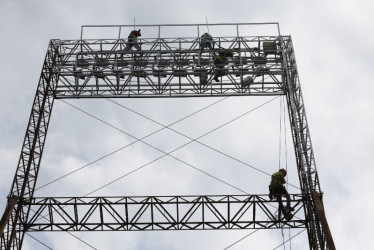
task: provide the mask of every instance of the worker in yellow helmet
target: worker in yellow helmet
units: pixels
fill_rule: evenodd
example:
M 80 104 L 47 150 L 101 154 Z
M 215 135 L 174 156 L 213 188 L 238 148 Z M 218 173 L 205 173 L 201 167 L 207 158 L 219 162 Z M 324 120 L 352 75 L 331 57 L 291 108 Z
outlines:
M 279 206 L 284 215 L 290 213 L 293 209 L 290 204 L 291 200 L 290 196 L 286 189 L 284 186 L 285 182 L 286 184 L 285 177 L 287 173 L 286 169 L 281 168 L 280 170 L 274 173 L 271 177 L 271 181 L 269 187 L 269 198 L 271 199 L 276 198 L 279 204 Z M 282 196 L 285 196 L 287 200 L 287 204 L 286 209 L 283 205 L 282 200 Z

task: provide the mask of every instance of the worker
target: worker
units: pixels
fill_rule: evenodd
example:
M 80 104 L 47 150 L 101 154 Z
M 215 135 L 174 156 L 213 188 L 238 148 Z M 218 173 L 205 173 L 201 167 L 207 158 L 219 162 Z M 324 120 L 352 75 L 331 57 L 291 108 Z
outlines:
M 124 50 L 127 51 L 134 47 L 138 50 L 141 50 L 139 43 L 137 41 L 138 37 L 141 36 L 140 29 L 138 30 L 132 30 L 129 35 L 128 37 L 128 41 Z
M 210 50 L 214 49 L 214 45 L 213 38 L 209 33 L 205 33 L 201 36 L 200 47 L 200 51 L 202 51 L 206 48 L 209 48 Z
M 214 61 L 215 70 L 215 74 L 213 78 L 216 82 L 220 82 L 218 78 L 225 75 L 224 70 L 224 65 L 227 64 L 227 58 L 229 57 L 233 57 L 234 53 L 234 52 L 225 50 L 227 51 L 223 51 L 219 52 Z
M 276 198 L 279 204 L 279 206 L 284 215 L 286 215 L 292 211 L 293 209 L 290 204 L 291 200 L 290 196 L 286 189 L 284 186 L 285 182 L 286 184 L 285 177 L 287 173 L 286 169 L 281 168 L 279 171 L 274 173 L 271 177 L 271 182 L 269 186 L 269 198 L 271 199 Z M 287 200 L 287 204 L 286 209 L 283 205 L 282 200 L 282 196 L 285 196 Z

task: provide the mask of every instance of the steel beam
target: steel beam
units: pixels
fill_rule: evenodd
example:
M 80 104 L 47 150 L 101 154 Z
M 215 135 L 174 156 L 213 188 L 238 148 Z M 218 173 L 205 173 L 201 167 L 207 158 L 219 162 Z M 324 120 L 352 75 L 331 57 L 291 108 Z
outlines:
M 229 95 L 233 96 L 264 95 L 280 95 L 284 94 L 282 55 L 278 36 L 268 36 L 266 37 L 219 37 L 215 38 L 216 49 L 203 51 L 199 50 L 200 38 L 162 39 L 158 38 L 141 39 L 142 51 L 124 51 L 126 41 L 122 39 L 85 41 L 86 40 L 71 40 L 59 41 L 62 61 L 54 67 L 54 72 L 59 76 L 59 83 L 55 92 L 56 98 L 144 97 L 161 97 L 216 96 Z M 218 54 L 226 50 L 235 51 L 234 57 L 228 59 L 224 70 L 225 76 L 221 77 L 219 83 L 212 80 L 216 70 L 214 61 Z M 271 51 L 262 45 L 266 43 L 274 45 Z
M 30 206 L 23 202 L 33 197 L 36 182 L 48 128 L 54 100 L 53 94 L 57 83 L 57 76 L 51 71 L 55 66 L 58 59 L 58 45 L 52 40 L 49 45 L 35 96 L 25 137 L 22 148 L 21 154 L 9 197 L 17 196 L 17 201 L 13 208 L 12 213 L 8 221 L 3 234 L 1 236 L 0 249 L 21 249 L 25 231 L 24 226 L 28 217 Z
M 304 103 L 301 90 L 300 82 L 297 69 L 295 53 L 293 48 L 292 39 L 284 39 L 281 36 L 282 44 L 282 51 L 284 60 L 286 93 L 288 108 L 290 122 L 297 164 L 300 185 L 302 192 L 306 198 L 304 201 L 304 208 L 306 216 L 309 220 L 306 226 L 308 234 L 310 249 L 328 249 L 326 243 L 325 233 L 322 229 L 321 221 L 316 208 L 316 201 L 313 196 L 313 192 L 321 193 L 321 190 L 317 171 L 315 161 L 308 124 L 307 121 Z
M 306 221 L 303 212 L 303 200 L 301 195 L 292 195 L 291 205 L 294 209 L 294 218 L 288 221 L 278 212 L 278 204 L 275 200 L 269 201 L 267 195 L 210 195 L 208 196 L 181 196 L 117 197 L 59 197 L 34 198 L 25 203 L 30 206 L 32 211 L 27 226 L 27 231 L 133 231 L 156 230 L 212 230 L 235 229 L 261 229 L 284 228 L 305 228 Z

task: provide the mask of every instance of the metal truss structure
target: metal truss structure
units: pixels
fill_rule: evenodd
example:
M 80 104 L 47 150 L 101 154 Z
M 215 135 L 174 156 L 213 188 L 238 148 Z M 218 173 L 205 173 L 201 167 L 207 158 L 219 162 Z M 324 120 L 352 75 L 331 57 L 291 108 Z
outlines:
M 266 198 L 256 195 L 217 196 L 193 196 L 127 197 L 53 198 L 35 198 L 25 204 L 32 206 L 33 211 L 27 223 L 27 231 L 133 231 L 156 230 L 193 230 L 216 229 L 241 229 L 304 228 L 306 221 L 298 217 L 300 211 L 302 215 L 303 200 L 301 195 L 292 195 L 292 205 L 296 211 L 294 219 L 286 221 L 278 210 L 278 205 L 276 201 L 269 202 Z
M 120 29 L 118 37 L 111 39 L 51 40 L 48 49 L 34 101 L 17 169 L 8 200 L 8 205 L 1 223 L 2 231 L 0 249 L 21 249 L 25 231 L 53 231 L 80 230 L 93 231 L 116 230 L 163 230 L 275 228 L 283 227 L 307 229 L 310 249 L 335 249 L 329 242 L 329 230 L 325 225 L 322 211 L 321 192 L 300 85 L 291 36 L 281 36 L 277 22 L 265 24 L 213 24 L 209 27 L 233 28 L 236 32 L 234 36 L 214 36 L 214 49 L 200 50 L 202 24 L 184 25 L 138 25 L 138 27 L 157 30 L 156 36 L 140 38 L 137 42 L 141 46 L 141 50 L 126 50 L 127 39 L 121 37 L 121 29 L 132 30 L 131 25 L 109 26 Z M 70 98 L 113 98 L 235 96 L 251 96 L 253 95 L 286 95 L 289 115 L 300 183 L 301 194 L 292 196 L 292 204 L 296 212 L 293 220 L 286 222 L 279 216 L 274 215 L 278 211 L 277 203 L 259 195 L 235 196 L 226 195 L 218 196 L 132 197 L 59 198 L 55 197 L 38 198 L 33 196 L 54 100 Z M 245 29 L 254 25 L 274 25 L 277 31 L 275 35 L 247 36 Z M 189 36 L 170 38 L 161 36 L 161 29 L 168 29 L 172 27 L 183 28 L 196 28 L 196 32 Z M 219 54 L 228 51 L 236 52 L 224 65 L 216 65 L 215 60 Z M 219 82 L 214 80 L 214 74 L 219 74 Z

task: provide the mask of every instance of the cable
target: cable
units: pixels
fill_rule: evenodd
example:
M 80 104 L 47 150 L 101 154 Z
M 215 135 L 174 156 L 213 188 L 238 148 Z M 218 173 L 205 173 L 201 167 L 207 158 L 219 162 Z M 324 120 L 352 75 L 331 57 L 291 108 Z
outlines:
M 286 117 L 286 112 L 285 97 L 283 97 L 283 114 L 283 118 L 284 136 L 284 141 L 285 157 L 285 161 L 286 171 L 288 171 L 288 159 L 287 142 L 287 137 L 286 122 L 285 115 Z M 291 238 L 291 230 L 289 227 L 289 239 L 292 239 Z M 288 175 L 287 178 L 287 189 L 289 188 L 288 179 Z M 290 240 L 290 250 L 291 250 L 292 246 L 292 241 Z
M 278 169 L 282 168 L 281 167 L 281 141 L 282 125 L 282 100 L 280 97 L 280 107 L 279 124 L 279 150 L 278 159 L 279 157 L 278 165 Z
M 230 248 L 240 242 L 256 232 L 260 230 L 261 229 L 257 229 L 243 237 L 232 244 L 228 246 L 225 248 L 223 249 L 226 250 Z M 274 250 L 282 246 L 289 241 L 290 241 L 294 238 L 299 235 L 307 229 L 304 229 L 292 237 L 290 238 L 286 241 L 283 240 L 283 243 L 272 249 L 273 250 Z
M 98 250 L 98 249 L 89 244 L 81 239 L 70 232 L 66 231 L 66 232 L 72 236 L 88 246 L 93 249 Z
M 298 233 L 291 238 L 290 238 L 286 241 L 283 243 L 272 249 L 273 250 L 277 249 L 282 246 L 286 243 L 294 238 L 299 235 L 307 229 L 304 229 Z
M 192 165 L 177 158 L 171 155 L 170 154 L 191 143 L 211 133 L 219 128 L 224 126 L 237 119 L 264 105 L 269 102 L 276 99 L 277 97 L 257 107 L 252 110 L 247 112 L 236 118 L 235 118 L 228 122 L 216 128 L 185 144 L 173 150 L 168 153 L 164 152 L 163 151 L 156 148 L 155 149 L 164 153 L 165 154 L 161 156 L 148 163 L 141 166 L 110 182 L 98 188 L 83 196 L 84 197 L 85 197 L 121 179 L 135 172 L 168 155 L 173 158 L 195 169 L 196 170 L 201 172 L 235 189 L 246 194 L 250 194 L 245 191 L 241 190 L 241 189 L 222 180 L 202 170 L 197 168 Z M 121 130 L 117 128 L 86 112 L 75 106 L 64 101 L 63 102 L 90 116 L 103 122 L 109 126 L 110 126 L 120 131 L 122 131 Z M 153 146 L 146 143 L 142 141 L 144 143 L 152 147 L 154 147 Z M 40 219 L 44 218 L 46 216 L 42 216 Z M 129 135 L 132 137 L 134 136 Z
M 98 249 L 94 247 L 85 241 L 78 237 L 67 231 L 65 232 L 69 234 L 80 241 L 93 249 L 98 250 Z M 28 233 L 26 231 L 26 234 L 32 238 L 48 248 L 53 250 L 53 249 L 49 247 L 49 246 L 32 236 Z M 47 219 L 46 216 L 43 216 L 41 217 L 49 221 L 50 221 L 48 217 Z M 36 211 L 31 208 L 29 209 L 35 213 Z
M 57 181 L 89 166 L 103 159 L 120 151 L 130 146 L 159 132 L 186 119 L 210 107 L 218 103 L 227 99 L 229 97 L 225 97 L 202 108 L 178 120 L 172 123 L 145 136 L 116 150 L 97 159 L 79 168 L 72 171 L 53 180 L 35 189 L 35 191 L 45 187 Z M 67 104 L 68 103 L 64 102 L 65 103 Z
M 165 154 L 157 158 L 152 161 L 145 164 L 131 171 L 104 185 L 96 189 L 85 195 L 83 196 L 85 197 L 90 195 L 105 187 L 109 186 L 109 185 L 114 183 L 139 170 L 151 164 L 168 155 L 173 158 L 198 171 L 205 174 L 212 178 L 217 180 L 245 194 L 250 195 L 247 192 L 229 183 L 202 170 L 190 164 L 171 155 L 170 154 L 176 151 L 185 146 L 186 145 L 182 145 L 182 146 L 177 148 L 173 150 L 168 153 L 162 152 Z
M 49 249 L 53 250 L 54 249 L 50 247 L 41 241 L 34 237 L 28 233 L 26 231 L 26 234 L 30 237 L 44 246 Z
M 248 234 L 242 238 L 232 244 L 225 248 L 223 249 L 225 250 L 230 248 L 246 238 L 251 235 L 260 230 L 258 229 L 256 229 L 256 230 Z
M 171 155 L 170 154 L 203 137 L 211 133 L 244 116 L 270 102 L 274 100 L 279 97 L 276 97 L 266 102 L 251 110 L 246 112 L 239 116 L 225 123 L 206 133 L 200 136 L 195 139 L 191 139 L 191 141 L 186 143 L 175 149 L 169 152 L 168 153 L 146 142 L 142 141 L 145 144 L 157 150 L 164 154 L 156 159 L 118 178 L 102 186 L 86 195 L 86 196 L 95 192 L 131 174 L 160 159 L 168 155 L 173 158 L 199 171 L 213 178 L 238 190 L 247 194 L 248 193 L 240 189 L 208 173 L 197 168 L 190 164 Z M 133 136 L 126 132 L 112 125 L 93 115 L 73 105 L 62 100 L 65 103 L 80 111 L 105 124 L 135 139 L 141 140 Z M 266 174 L 267 173 L 259 169 L 255 169 Z
M 286 170 L 288 170 L 287 167 L 287 150 L 286 143 L 287 145 L 286 136 L 285 117 L 285 108 L 284 101 L 283 103 L 281 98 L 280 101 L 280 113 L 279 138 L 279 168 L 280 168 L 281 148 L 281 142 L 282 122 L 282 105 L 283 107 L 283 116 L 284 134 L 285 144 L 285 148 L 286 160 L 285 158 L 286 164 Z M 232 244 L 225 248 L 224 247 L 225 250 L 230 248 L 246 238 L 259 230 L 260 229 L 258 229 L 254 231 L 245 236 Z M 286 244 L 289 240 L 290 242 L 290 249 L 291 247 L 291 242 L 292 238 L 293 238 L 300 234 L 301 232 L 291 238 L 291 237 L 286 241 L 284 241 L 284 237 L 283 228 L 281 228 L 282 237 L 283 239 L 283 243 L 275 248 L 275 249 L 283 245 L 285 250 L 285 242 Z M 289 227 L 289 235 L 291 235 L 290 230 L 291 230 Z M 288 178 L 287 180 L 287 186 L 288 184 Z M 305 231 L 305 230 L 306 229 L 302 230 Z
M 271 176 L 271 174 L 267 173 L 266 172 L 240 160 L 221 151 L 210 146 L 199 141 L 197 140 L 202 137 L 200 137 L 196 139 L 194 139 L 180 132 L 162 124 L 148 117 L 143 115 L 138 112 L 131 109 L 119 103 L 109 99 L 106 99 L 109 101 L 117 105 L 121 106 L 121 107 L 138 115 L 153 122 L 170 130 L 191 140 L 193 140 L 197 143 L 206 147 L 227 157 L 238 162 L 243 164 L 257 171 L 265 174 L 269 176 Z M 234 121 L 248 114 L 265 105 L 269 103 L 278 98 L 279 97 L 276 97 L 272 99 L 248 111 L 229 121 L 210 131 L 208 132 L 210 133 Z M 301 189 L 296 186 L 291 184 L 290 185 L 298 189 Z M 207 134 L 203 135 L 204 136 Z
M 219 153 L 239 162 L 252 168 L 258 171 L 270 176 L 271 175 L 267 173 L 240 160 L 225 153 L 210 146 L 199 141 L 197 140 L 202 137 L 215 131 L 244 116 L 267 104 L 279 97 L 276 97 L 272 99 L 248 111 L 229 121 L 217 127 L 205 134 L 195 139 L 192 138 L 178 131 L 164 125 L 160 123 L 129 108 L 123 105 L 112 100 L 108 99 L 107 100 L 128 110 L 140 116 L 168 129 L 180 135 L 208 148 Z
M 282 98 L 280 98 L 280 102 L 279 123 L 279 170 L 281 167 L 281 156 L 282 146 L 281 142 L 282 136 Z M 284 235 L 283 228 L 281 228 L 281 232 L 283 244 L 285 243 L 284 239 Z M 286 171 L 288 171 L 287 167 L 286 166 Z M 287 184 L 288 182 L 288 175 L 287 178 Z M 285 250 L 285 245 L 282 246 L 284 246 L 284 250 Z
M 61 99 L 61 101 L 70 106 L 88 115 L 121 132 L 137 140 L 142 142 L 151 147 L 165 154 L 165 155 L 154 160 L 118 178 L 112 182 L 106 184 L 98 189 L 94 190 L 94 192 L 125 177 L 132 173 L 133 173 L 158 160 L 195 141 L 209 134 L 230 123 L 257 109 L 270 102 L 274 100 L 279 97 L 276 97 L 268 101 L 241 115 L 223 124 L 195 139 L 188 137 L 191 141 L 167 153 L 143 141 L 114 126 L 75 106 Z M 106 157 L 113 154 L 113 152 L 90 163 L 82 167 L 56 179 L 36 189 L 37 190 L 65 177 L 86 167 L 97 161 Z M 250 165 L 245 163 L 230 156 L 224 153 L 219 151 L 221 153 L 246 165 L 268 175 L 267 173 Z M 198 170 L 199 169 L 178 159 L 176 157 L 170 156 Z M 206 172 L 200 170 L 202 172 L 209 176 L 214 177 Z M 186 118 L 184 118 L 183 118 L 171 124 L 174 124 Z M 209 107 L 217 103 L 217 102 L 210 105 L 204 108 L 204 109 Z M 238 190 L 247 193 L 236 187 L 234 188 Z M 217 178 L 216 179 L 221 181 L 226 184 L 227 183 Z M 186 117 L 192 116 L 196 112 Z M 117 152 L 122 149 L 119 149 L 114 152 Z M 233 184 L 229 186 L 234 187 Z M 212 147 L 205 145 L 210 148 Z M 225 99 L 219 100 L 221 101 Z M 199 112 L 203 109 L 201 109 Z

